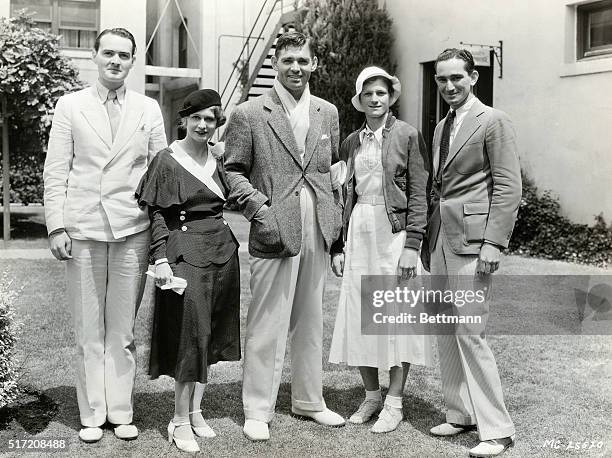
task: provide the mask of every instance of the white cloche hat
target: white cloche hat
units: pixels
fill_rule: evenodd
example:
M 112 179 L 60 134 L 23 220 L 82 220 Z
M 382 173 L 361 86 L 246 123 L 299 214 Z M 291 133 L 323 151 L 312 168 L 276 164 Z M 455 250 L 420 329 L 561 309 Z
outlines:
M 372 66 L 364 69 L 359 75 L 355 83 L 356 93 L 351 100 L 354 107 L 360 112 L 364 112 L 364 110 L 359 97 L 363 89 L 363 85 L 365 81 L 373 77 L 382 77 L 389 80 L 393 89 L 393 93 L 390 98 L 389 106 L 392 106 L 399 98 L 401 91 L 401 84 L 398 78 L 390 75 L 384 70 L 378 67 Z

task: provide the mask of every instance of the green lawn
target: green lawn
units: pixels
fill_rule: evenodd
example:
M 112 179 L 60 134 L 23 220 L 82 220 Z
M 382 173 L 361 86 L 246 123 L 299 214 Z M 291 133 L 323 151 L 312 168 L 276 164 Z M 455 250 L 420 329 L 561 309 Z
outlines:
M 135 397 L 135 422 L 140 430 L 139 440 L 131 442 L 118 441 L 108 430 L 100 443 L 89 445 L 78 442 L 79 423 L 72 363 L 73 340 L 69 314 L 64 299 L 64 269 L 60 263 L 50 260 L 0 260 L 0 272 L 7 269 L 15 280 L 15 287 L 23 288 L 17 303 L 17 314 L 23 326 L 17 352 L 23 363 L 22 384 L 30 389 L 18 405 L 6 410 L 0 419 L 0 451 L 5 451 L 9 439 L 29 436 L 67 439 L 71 456 L 174 456 L 179 452 L 166 441 L 165 428 L 173 412 L 173 381 L 166 377 L 151 382 L 146 374 L 149 345 L 148 339 L 152 308 L 150 284 L 137 318 L 138 372 Z M 517 445 L 505 456 L 612 456 L 612 390 L 612 349 L 610 336 L 549 336 L 490 336 L 489 341 L 498 362 L 508 408 L 517 428 Z M 438 368 L 415 367 L 411 370 L 404 397 L 405 420 L 395 432 L 375 436 L 368 431 L 369 425 L 350 425 L 337 429 L 326 428 L 290 416 L 290 381 L 287 363 L 277 403 L 277 414 L 271 425 L 271 440 L 266 443 L 251 443 L 242 435 L 241 382 L 241 363 L 223 363 L 213 367 L 204 400 L 204 415 L 219 437 L 198 441 L 204 454 L 217 456 L 466 456 L 468 448 L 478 443 L 477 435 L 472 433 L 449 439 L 434 438 L 427 431 L 445 418 Z M 348 417 L 360 403 L 364 391 L 356 369 L 324 363 L 324 396 L 329 407 Z M 510 274 L 574 273 L 602 273 L 594 268 L 508 256 L 504 261 L 504 272 Z M 324 357 L 326 361 L 329 349 L 340 282 L 330 274 L 325 300 Z M 543 447 L 548 440 L 558 440 L 564 447 L 571 441 L 603 441 L 603 448 L 576 452 Z M 243 324 L 250 298 L 247 255 L 241 254 L 242 275 Z M 246 226 L 236 215 L 227 215 L 240 240 L 245 240 Z M 543 292 L 533 291 L 529 297 L 535 302 L 542 302 Z M 555 308 L 555 304 L 541 303 L 543 307 Z

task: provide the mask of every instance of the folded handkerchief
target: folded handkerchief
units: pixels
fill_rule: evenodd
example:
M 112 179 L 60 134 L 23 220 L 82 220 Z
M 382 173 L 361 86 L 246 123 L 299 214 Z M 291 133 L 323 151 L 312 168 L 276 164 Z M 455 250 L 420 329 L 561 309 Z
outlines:
M 187 285 L 187 281 L 180 277 L 172 277 L 170 282 L 158 287 L 163 290 L 172 289 L 176 294 L 182 295 L 184 292 Z M 155 273 L 149 270 L 145 273 L 151 277 L 155 277 Z
M 332 189 L 335 190 L 342 186 L 345 182 L 347 173 L 347 167 L 345 161 L 339 161 L 331 166 L 330 170 L 331 180 Z

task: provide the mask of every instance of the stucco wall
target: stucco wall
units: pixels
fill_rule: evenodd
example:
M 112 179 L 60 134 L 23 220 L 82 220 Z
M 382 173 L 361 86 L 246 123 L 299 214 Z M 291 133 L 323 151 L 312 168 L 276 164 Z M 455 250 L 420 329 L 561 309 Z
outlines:
M 422 92 L 422 62 L 433 61 L 438 53 L 448 47 L 460 47 L 460 42 L 494 44 L 503 39 L 503 79 L 498 79 L 498 67 L 495 63 L 494 106 L 508 113 L 514 122 L 518 137 L 519 152 L 524 169 L 535 179 L 539 188 L 552 190 L 559 197 L 564 213 L 577 222 L 592 223 L 594 215 L 603 212 L 608 222 L 612 222 L 612 145 L 612 105 L 609 90 L 612 86 L 612 71 L 567 76 L 567 62 L 572 59 L 566 45 L 566 22 L 568 23 L 570 50 L 573 42 L 573 23 L 569 14 L 573 10 L 564 1 L 534 0 L 518 0 L 511 2 L 503 0 L 430 0 L 426 3 L 415 0 L 386 0 L 386 7 L 393 19 L 396 39 L 395 50 L 399 63 L 398 73 L 404 88 L 401 101 L 402 118 L 421 128 Z

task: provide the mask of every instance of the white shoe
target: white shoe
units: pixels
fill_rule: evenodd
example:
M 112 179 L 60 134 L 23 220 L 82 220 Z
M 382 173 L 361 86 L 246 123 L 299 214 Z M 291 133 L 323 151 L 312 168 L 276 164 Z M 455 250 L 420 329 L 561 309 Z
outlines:
M 430 429 L 430 433 L 437 436 L 453 436 L 465 432 L 476 430 L 476 425 L 462 425 L 451 423 L 442 423 L 442 424 L 435 426 Z
M 345 425 L 345 421 L 343 417 L 336 413 L 326 408 L 322 411 L 309 411 L 293 407 L 292 406 L 292 412 L 296 415 L 309 418 L 320 424 L 325 426 L 340 427 Z
M 483 441 L 469 451 L 469 456 L 476 457 L 486 457 L 497 456 L 501 454 L 514 445 L 514 435 L 509 437 Z
M 114 431 L 115 436 L 120 439 L 125 440 L 135 440 L 138 436 L 138 430 L 136 426 L 132 424 L 121 424 L 115 426 Z
M 175 437 L 174 434 L 176 427 L 189 425 L 190 427 L 190 422 L 183 422 L 176 424 L 171 420 L 169 424 L 167 429 L 168 435 L 168 440 L 170 443 L 174 442 L 179 450 L 191 453 L 199 453 L 200 451 L 199 447 L 193 436 L 188 439 L 183 439 Z
M 252 441 L 265 441 L 270 439 L 269 428 L 267 423 L 259 420 L 247 419 L 245 422 L 243 429 L 243 432 L 248 439 Z
M 375 415 L 379 413 L 382 409 L 382 400 L 367 399 L 367 397 L 360 405 L 356 412 L 348 419 L 349 422 L 355 424 L 362 424 L 368 421 Z
M 196 426 L 192 424 L 191 426 L 193 431 L 198 437 L 207 438 L 212 438 L 216 437 L 216 434 L 212 428 L 202 419 L 205 425 Z M 201 409 L 194 411 L 188 413 L 191 415 L 201 413 Z
M 403 418 L 403 413 L 401 408 L 392 407 L 387 404 L 385 404 L 383 409 L 379 415 L 378 419 L 370 430 L 373 433 L 385 433 L 393 431 L 398 427 Z
M 103 430 L 98 427 L 83 427 L 79 432 L 79 439 L 86 443 L 94 443 L 100 441 L 103 436 Z

